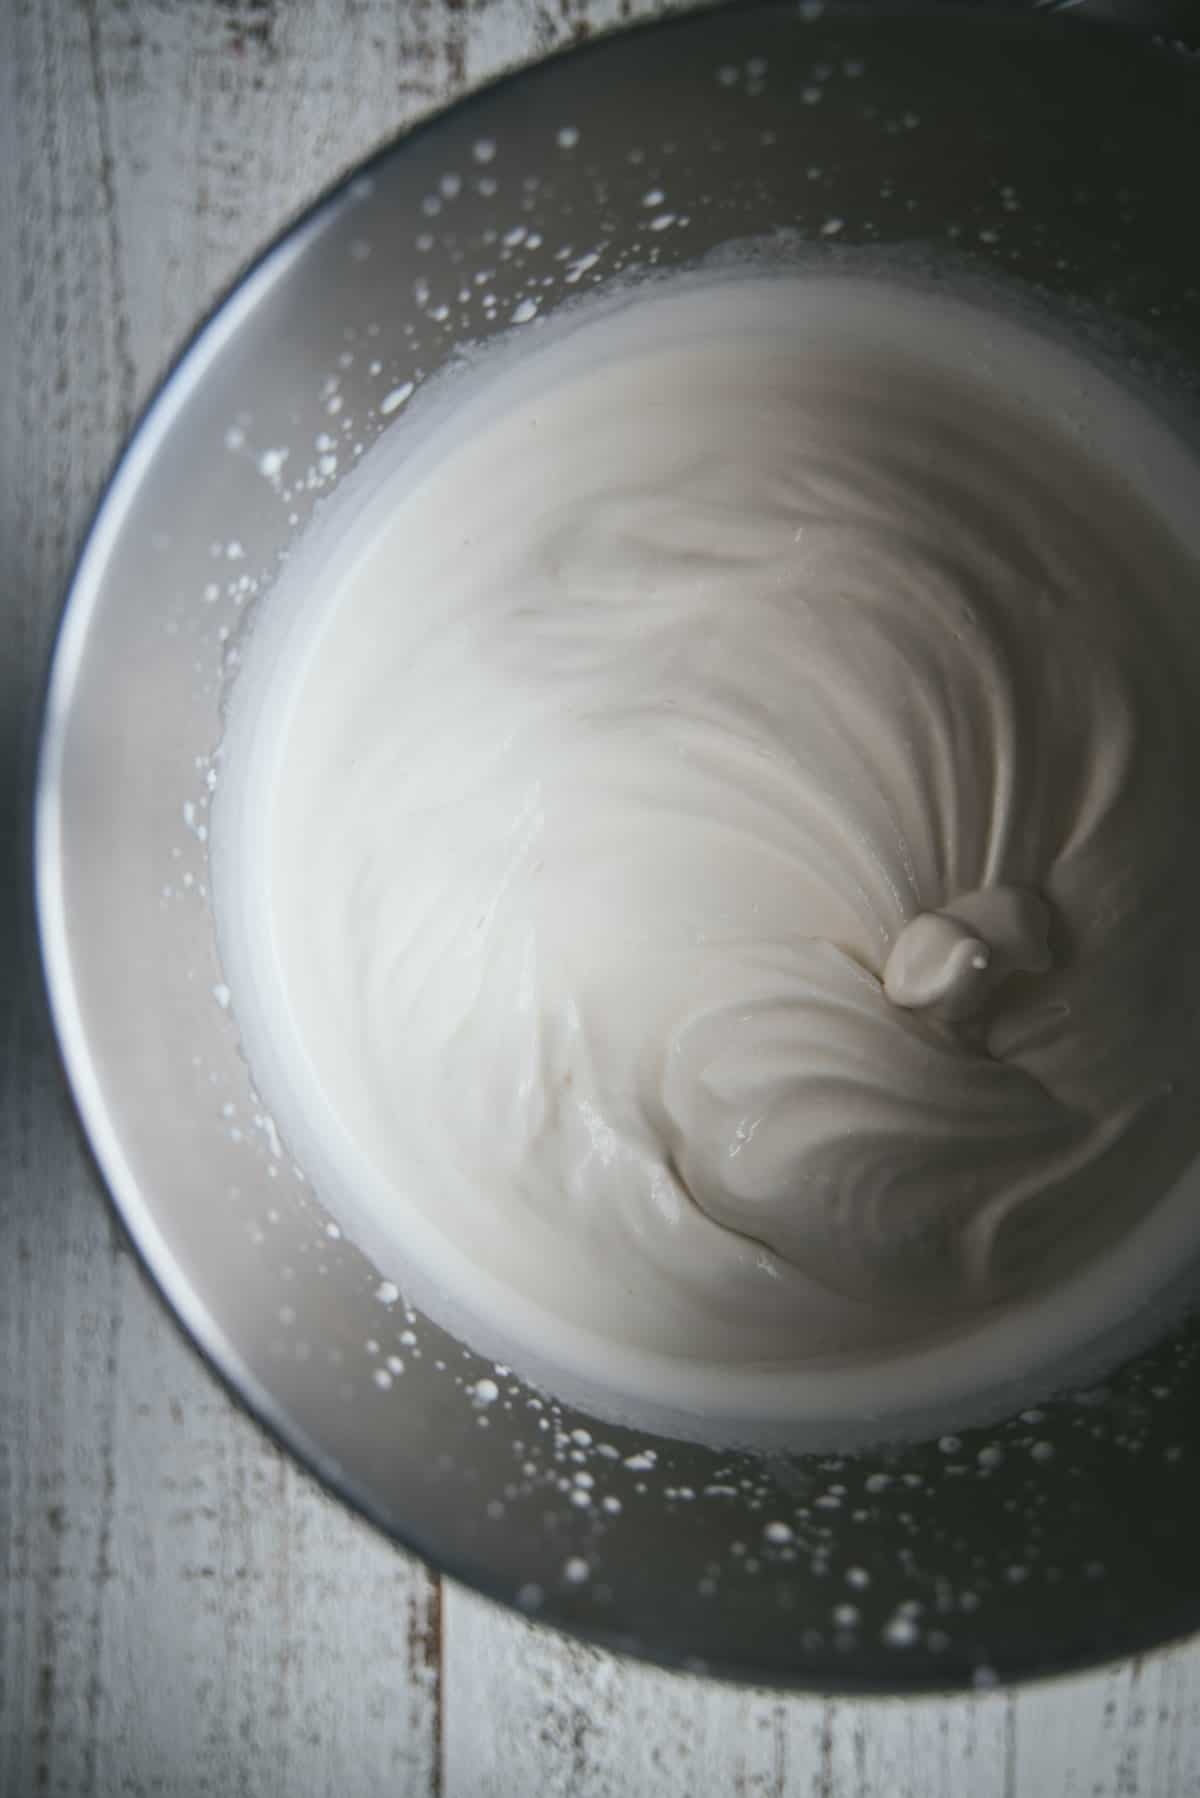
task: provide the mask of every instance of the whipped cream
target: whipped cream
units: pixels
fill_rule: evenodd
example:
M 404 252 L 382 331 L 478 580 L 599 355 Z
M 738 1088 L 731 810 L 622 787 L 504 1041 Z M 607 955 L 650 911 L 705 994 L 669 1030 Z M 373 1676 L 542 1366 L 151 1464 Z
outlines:
M 1195 821 L 1200 771 L 1195 628 L 1200 582 L 1168 515 L 1195 500 L 1184 455 L 1136 403 L 1057 345 L 971 305 L 870 281 L 808 275 L 666 286 L 481 368 L 388 437 L 267 604 L 235 693 L 216 821 L 216 905 L 228 978 L 254 1076 L 320 1191 L 388 1271 L 488 1345 L 594 1388 L 743 1411 L 831 1406 L 847 1371 L 846 1404 L 908 1401 L 919 1364 L 937 1390 L 1000 1376 L 1032 1351 L 1037 1294 L 1075 1282 L 1050 1335 L 1095 1329 L 1123 1288 L 1088 1272 L 1156 1207 L 1200 1137 L 1191 1073 L 1200 1014 Z

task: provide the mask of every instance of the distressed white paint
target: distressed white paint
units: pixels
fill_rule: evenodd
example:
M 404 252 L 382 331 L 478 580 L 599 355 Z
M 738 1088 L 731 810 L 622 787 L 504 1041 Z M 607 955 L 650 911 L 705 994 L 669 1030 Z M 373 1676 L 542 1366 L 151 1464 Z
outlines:
M 1200 1791 L 1200 1646 L 1014 1696 L 859 1704 L 777 1699 L 627 1665 L 534 1628 L 428 1576 L 343 1513 L 267 1445 L 184 1347 L 119 1242 L 73 1131 L 35 1005 L 33 949 L 15 849 L 29 775 L 35 700 L 59 598 L 102 476 L 136 408 L 181 338 L 264 237 L 345 167 L 430 104 L 577 33 L 657 10 L 653 0 L 188 0 L 7 1 L 0 9 L 0 515 L 7 611 L 0 679 L 0 1537 L 7 1587 L 0 1609 L 0 1793 L 322 1794 L 502 1798 L 519 1795 L 817 1794 L 819 1798 L 1156 1798 Z
M 1168 1798 L 1200 1792 L 1200 1651 L 1184 1647 L 1108 1670 L 1021 1691 L 961 1699 L 825 1701 L 719 1688 L 706 1681 L 626 1665 L 509 1616 L 475 1596 L 450 1587 L 445 1594 L 443 1760 L 446 1791 L 467 1798 L 505 1798 L 516 1791 L 629 1798 L 693 1798 L 697 1794 L 753 1794 L 757 1798 L 1055 1798 Z

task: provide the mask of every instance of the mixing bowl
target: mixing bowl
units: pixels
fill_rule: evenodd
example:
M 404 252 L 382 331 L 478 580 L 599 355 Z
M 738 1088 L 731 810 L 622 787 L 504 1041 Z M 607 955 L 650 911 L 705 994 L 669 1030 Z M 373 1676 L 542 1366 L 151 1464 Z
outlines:
M 148 1268 L 201 1351 L 245 1403 L 339 1495 L 442 1569 L 546 1621 L 662 1662 L 764 1681 L 836 1689 L 982 1685 L 1131 1652 L 1200 1622 L 1200 1327 L 1187 1316 L 1086 1387 L 1013 1393 L 998 1421 L 889 1447 L 734 1453 L 645 1434 L 558 1405 L 416 1314 L 336 1227 L 254 1097 L 216 951 L 207 882 L 207 809 L 243 620 L 321 501 L 461 346 L 538 322 L 615 275 L 685 266 L 765 235 L 783 256 L 871 257 L 1025 286 L 1100 353 L 1120 352 L 1187 419 L 1200 387 L 1200 240 L 1189 212 L 1200 155 L 1200 67 L 1177 42 L 1091 16 L 744 5 L 614 37 L 485 90 L 386 150 L 325 198 L 251 269 L 199 332 L 142 420 L 100 507 L 68 601 L 49 687 L 35 821 L 38 905 L 49 991 L 67 1073 L 100 1168 Z

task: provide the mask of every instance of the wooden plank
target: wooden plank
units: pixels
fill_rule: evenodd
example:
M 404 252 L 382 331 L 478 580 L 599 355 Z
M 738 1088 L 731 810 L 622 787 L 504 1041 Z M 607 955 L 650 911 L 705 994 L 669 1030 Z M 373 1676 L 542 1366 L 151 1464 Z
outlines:
M 960 1698 L 859 1701 L 788 1697 L 731 1688 L 633 1665 L 553 1635 L 447 1582 L 443 1669 L 447 1699 L 444 1748 L 446 1793 L 500 1798 L 517 1791 L 642 1798 L 734 1793 L 764 1798 L 1063 1798 L 1168 1798 L 1200 1791 L 1200 1653 L 1193 1644 L 1093 1673 L 1021 1690 Z
M 1122 1798 L 1126 1794 L 1144 1797 L 1200 1793 L 1200 1644 L 1192 1643 L 1085 1676 L 1054 1682 L 1021 1694 L 1017 1701 L 1012 1786 L 1017 1795 L 1030 1791 L 1068 1798 Z M 1051 1788 L 1050 1771 L 1056 1772 L 1060 1782 Z
M 506 1798 L 511 1792 L 656 1798 L 732 1793 L 777 1798 L 803 1793 L 825 1798 L 1007 1798 L 1012 1757 L 1012 1702 L 1004 1693 L 958 1700 L 852 1702 L 772 1695 L 636 1666 L 553 1635 L 447 1582 L 443 1671 L 448 1700 L 444 1725 L 445 1791 L 480 1798 Z
M 0 1317 L 3 1351 L 0 1397 L 0 1505 L 7 1594 L 0 1615 L 0 1678 L 6 1725 L 0 1743 L 0 1790 L 15 1793 L 89 1789 L 93 1776 L 101 1617 L 111 1552 L 112 1500 L 117 1478 L 112 1431 L 111 1377 L 120 1323 L 114 1237 L 67 1128 L 57 1078 L 34 1009 L 34 952 L 17 860 L 33 730 L 34 702 L 56 603 L 82 523 L 120 429 L 120 398 L 111 378 L 114 341 L 104 279 L 106 246 L 101 211 L 85 200 L 84 172 L 98 167 L 97 112 L 86 80 L 87 32 L 82 14 L 58 19 L 30 3 L 3 10 L 0 58 L 6 89 L 0 109 L 0 314 L 9 342 L 0 363 L 0 540 L 5 544 L 6 640 L 0 664 L 0 905 L 0 985 L 4 1064 L 0 1080 L 1 1207 Z

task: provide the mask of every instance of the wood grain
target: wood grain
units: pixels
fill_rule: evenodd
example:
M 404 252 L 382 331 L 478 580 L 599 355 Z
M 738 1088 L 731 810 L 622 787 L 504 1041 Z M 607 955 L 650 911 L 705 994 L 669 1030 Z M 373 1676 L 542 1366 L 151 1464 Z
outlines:
M 539 1794 L 812 1794 L 816 1798 L 1110 1798 L 1200 1792 L 1200 1652 L 1189 1646 L 1097 1675 L 1024 1693 L 922 1703 L 786 1700 L 634 1667 L 539 1630 L 437 1580 L 347 1516 L 262 1438 L 185 1347 L 122 1245 L 70 1121 L 40 1010 L 22 848 L 39 688 L 60 596 L 107 465 L 169 356 L 255 248 L 337 174 L 426 108 L 506 67 L 584 33 L 662 8 L 637 0 L 332 0 L 323 6 L 272 0 L 10 0 L 0 11 L 0 521 L 7 613 L 0 679 L 0 991 L 4 1056 L 0 1087 L 0 1540 L 7 1590 L 0 1616 L 0 1794 L 375 1794 L 491 1798 Z
M 1200 1792 L 1200 1655 L 1190 1646 L 1105 1671 L 1010 1694 L 999 1692 L 963 1699 L 846 1701 L 777 1697 L 620 1663 L 507 1615 L 470 1593 L 450 1590 L 442 1672 L 448 1697 L 444 1746 L 445 1790 L 478 1798 L 504 1798 L 517 1791 L 651 1798 L 730 1793 L 765 1798 L 1152 1798 Z

